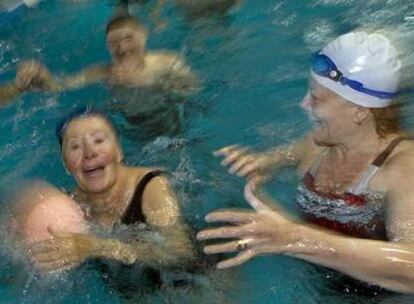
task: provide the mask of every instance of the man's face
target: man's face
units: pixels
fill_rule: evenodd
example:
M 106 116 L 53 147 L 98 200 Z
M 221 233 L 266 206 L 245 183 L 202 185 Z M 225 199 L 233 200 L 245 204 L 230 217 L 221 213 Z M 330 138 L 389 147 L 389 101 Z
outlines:
M 127 62 L 129 58 L 132 58 L 143 55 L 145 51 L 147 37 L 147 33 L 142 29 L 132 24 L 126 24 L 119 27 L 117 27 L 109 31 L 107 35 L 107 47 L 111 54 L 114 63 L 122 63 Z

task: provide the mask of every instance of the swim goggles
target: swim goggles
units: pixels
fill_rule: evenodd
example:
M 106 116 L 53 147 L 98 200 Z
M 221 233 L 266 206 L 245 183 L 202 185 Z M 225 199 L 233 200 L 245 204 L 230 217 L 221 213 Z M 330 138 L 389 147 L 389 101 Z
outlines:
M 326 55 L 318 53 L 313 56 L 312 63 L 312 71 L 316 74 L 320 76 L 328 78 L 345 86 L 349 86 L 351 88 L 356 91 L 382 99 L 391 99 L 396 97 L 399 93 L 393 93 L 369 89 L 364 87 L 362 83 L 358 81 L 352 80 L 344 76 L 342 72 L 340 72 L 333 61 Z

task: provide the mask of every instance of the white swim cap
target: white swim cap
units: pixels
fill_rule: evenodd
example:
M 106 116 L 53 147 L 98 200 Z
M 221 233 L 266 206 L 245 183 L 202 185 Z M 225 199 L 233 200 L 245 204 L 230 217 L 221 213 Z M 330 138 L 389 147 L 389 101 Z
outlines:
M 32 7 L 36 5 L 41 1 L 39 0 L 23 0 L 23 1 L 28 7 Z
M 364 89 L 360 90 L 353 88 L 348 85 L 316 73 L 313 69 L 310 76 L 320 84 L 353 103 L 364 107 L 373 108 L 382 108 L 390 105 L 394 94 L 398 92 L 401 73 L 401 61 L 399 60 L 397 51 L 392 45 L 389 39 L 382 35 L 377 33 L 370 34 L 366 32 L 351 32 L 337 38 L 322 49 L 319 54 L 327 56 L 336 66 L 343 76 L 351 80 L 360 82 Z M 368 92 L 366 91 L 372 91 L 385 92 L 384 96 Z

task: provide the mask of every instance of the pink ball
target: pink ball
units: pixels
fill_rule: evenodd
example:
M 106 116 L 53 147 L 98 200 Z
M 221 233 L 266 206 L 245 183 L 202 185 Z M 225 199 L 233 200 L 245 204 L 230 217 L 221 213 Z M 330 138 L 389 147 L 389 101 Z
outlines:
M 22 223 L 22 234 L 24 239 L 29 243 L 36 242 L 52 238 L 52 236 L 47 229 L 50 228 L 54 231 L 59 232 L 84 233 L 88 232 L 88 227 L 84 218 L 84 214 L 76 202 L 65 194 L 61 192 L 47 195 L 41 198 L 40 202 L 36 202 L 31 206 L 33 207 L 25 212 L 27 212 L 24 223 Z

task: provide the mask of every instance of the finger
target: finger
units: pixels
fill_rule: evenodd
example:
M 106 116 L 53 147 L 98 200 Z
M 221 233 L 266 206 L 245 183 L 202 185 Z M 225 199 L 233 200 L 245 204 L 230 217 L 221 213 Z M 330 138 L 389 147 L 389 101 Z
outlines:
M 248 223 L 254 221 L 256 217 L 256 213 L 255 213 L 251 211 L 232 211 L 228 210 L 230 211 L 216 211 L 209 214 L 205 217 L 205 221 L 210 223 L 213 222 L 226 222 L 234 224 L 243 224 Z
M 71 260 L 70 256 L 71 256 L 69 252 L 65 250 L 66 251 L 60 250 L 56 250 L 58 251 L 54 251 L 42 253 L 33 254 L 31 258 L 35 261 L 38 262 L 42 263 L 43 262 L 50 262 L 58 260 L 66 259 Z
M 21 77 L 21 84 L 23 88 L 28 89 L 28 85 L 30 84 L 30 75 L 25 71 L 24 71 Z
M 258 171 L 259 165 L 258 166 L 258 161 L 256 160 L 257 161 L 253 161 L 247 164 L 242 168 L 240 170 L 239 175 L 242 176 L 248 176 L 252 174 L 256 171 Z
M 254 187 L 253 184 L 249 183 L 247 183 L 244 189 L 244 196 L 246 200 L 250 205 L 253 208 L 257 211 L 259 212 L 266 211 L 272 211 L 272 209 L 260 200 L 253 194 L 252 187 Z
M 23 81 L 22 80 L 21 75 L 16 75 L 15 82 L 15 84 L 19 90 L 23 90 L 25 89 L 23 85 Z
M 238 251 L 237 246 L 238 248 L 238 241 L 234 241 L 230 242 L 227 242 L 227 243 L 211 245 L 205 246 L 203 250 L 205 254 L 209 254 L 226 253 L 236 252 Z
M 226 156 L 232 152 L 233 151 L 240 148 L 240 146 L 236 144 L 234 145 L 227 146 L 225 147 L 220 149 L 213 152 L 213 155 L 218 157 L 219 156 Z
M 49 226 L 51 225 L 47 226 L 47 231 L 51 234 L 53 238 L 58 239 L 70 238 L 72 235 L 72 233 L 65 232 L 59 231 L 55 229 L 51 226 Z
M 217 264 L 217 268 L 219 269 L 223 269 L 233 267 L 238 266 L 246 262 L 252 258 L 256 254 L 251 250 L 246 250 L 239 253 L 236 257 L 229 259 L 228 259 Z
M 247 148 L 241 148 L 239 149 L 234 151 L 229 154 L 226 158 L 221 161 L 221 165 L 224 166 L 226 166 L 238 160 L 238 159 L 246 154 L 248 150 Z
M 46 227 L 47 231 L 48 232 L 49 232 L 52 237 L 55 238 L 63 238 L 69 236 L 69 234 L 67 233 L 62 232 L 57 230 L 51 226 L 50 225 Z
M 240 238 L 250 233 L 250 229 L 246 226 L 241 226 L 243 227 L 225 227 L 210 229 L 200 231 L 197 235 L 197 239 L 200 240 L 214 239 L 233 238 Z
M 241 158 L 233 163 L 229 170 L 229 173 L 233 174 L 237 174 L 240 177 L 245 175 L 240 174 L 242 169 L 252 161 L 253 159 L 251 155 L 247 155 L 247 156 Z
M 36 268 L 42 272 L 49 272 L 56 271 L 64 269 L 68 269 L 71 265 L 72 267 L 77 264 L 68 260 L 60 259 L 62 260 L 51 261 L 53 262 L 40 263 L 36 263 L 34 264 Z
M 47 231 L 50 232 L 48 233 L 52 235 L 52 237 L 55 237 L 56 232 L 49 224 L 47 227 Z
M 53 239 L 48 239 L 50 240 L 41 241 L 34 243 L 30 245 L 30 252 L 33 254 L 35 254 L 50 251 L 57 250 L 59 247 L 58 243 Z
M 26 88 L 29 87 L 33 78 L 36 77 L 37 71 L 35 70 L 35 66 L 33 62 L 30 62 L 24 67 L 23 72 L 24 70 L 23 77 L 23 84 Z

